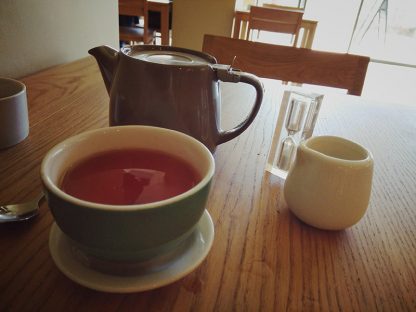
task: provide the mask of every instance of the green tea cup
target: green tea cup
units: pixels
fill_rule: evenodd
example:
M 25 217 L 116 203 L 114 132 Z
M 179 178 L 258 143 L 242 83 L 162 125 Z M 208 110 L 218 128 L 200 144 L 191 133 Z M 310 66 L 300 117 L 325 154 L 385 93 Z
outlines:
M 178 248 L 190 236 L 204 212 L 215 167 L 213 156 L 203 144 L 188 135 L 176 131 L 155 127 L 134 125 L 104 128 L 85 132 L 70 138 L 53 147 L 44 157 L 41 167 L 41 176 L 47 201 L 56 223 L 62 231 L 73 243 L 82 254 L 99 261 L 121 262 L 130 263 L 150 260 L 167 254 Z M 79 199 L 64 192 L 60 187 L 63 176 L 71 165 L 98 153 L 118 149 L 149 149 L 165 153 L 183 160 L 197 171 L 201 179 L 194 187 L 179 195 L 166 199 L 145 204 L 121 205 L 100 204 Z

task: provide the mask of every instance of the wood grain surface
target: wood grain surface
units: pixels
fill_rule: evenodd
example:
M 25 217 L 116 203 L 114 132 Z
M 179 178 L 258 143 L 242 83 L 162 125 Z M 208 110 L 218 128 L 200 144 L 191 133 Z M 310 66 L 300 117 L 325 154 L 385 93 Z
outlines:
M 321 231 L 302 223 L 291 214 L 286 205 L 282 193 L 284 181 L 264 171 L 284 86 L 277 81 L 265 80 L 266 96 L 258 116 L 250 128 L 237 138 L 220 146 L 215 154 L 216 172 L 207 208 L 215 224 L 214 244 L 207 258 L 195 271 L 175 283 L 152 291 L 130 294 L 110 294 L 87 289 L 71 281 L 58 270 L 49 254 L 48 237 L 53 218 L 46 204 L 42 204 L 40 216 L 29 222 L 21 224 L 0 224 L 0 311 L 365 311 L 416 311 L 416 123 L 416 106 L 375 103 L 363 98 L 332 93 L 325 95 L 315 134 L 341 135 L 364 145 L 372 152 L 375 160 L 374 182 L 369 208 L 363 219 L 350 229 L 335 232 Z M 42 158 L 51 147 L 66 138 L 83 131 L 108 125 L 108 97 L 97 66 L 91 57 L 70 64 L 56 67 L 23 79 L 27 86 L 30 118 L 30 136 L 23 142 L 9 149 L 0 150 L 0 203 L 20 202 L 29 199 L 42 190 L 38 171 Z M 249 109 L 254 93 L 252 89 L 226 83 L 222 88 L 222 123 L 224 128 L 229 128 L 242 120 Z
M 204 35 L 203 51 L 215 57 L 220 64 L 231 64 L 235 68 L 252 73 L 260 77 L 300 83 L 305 83 L 338 88 L 347 89 L 349 94 L 354 95 L 361 95 L 370 58 L 366 56 L 357 55 L 314 50 L 238 39 L 212 35 Z

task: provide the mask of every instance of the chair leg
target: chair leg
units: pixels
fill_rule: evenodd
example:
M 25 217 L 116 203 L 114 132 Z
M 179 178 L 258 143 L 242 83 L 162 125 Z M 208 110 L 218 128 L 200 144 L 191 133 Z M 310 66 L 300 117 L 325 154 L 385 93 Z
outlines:
M 294 35 L 292 35 L 293 45 L 295 47 L 297 47 L 298 39 L 299 35 L 299 31 Z

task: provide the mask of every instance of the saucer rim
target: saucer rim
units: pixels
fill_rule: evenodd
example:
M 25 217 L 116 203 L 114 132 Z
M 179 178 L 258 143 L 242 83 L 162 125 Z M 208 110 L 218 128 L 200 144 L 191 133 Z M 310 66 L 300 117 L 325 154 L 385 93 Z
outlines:
M 166 267 L 159 271 L 155 272 L 150 272 L 128 276 L 121 276 L 108 274 L 93 270 L 81 264 L 68 250 L 64 250 L 60 243 L 68 244 L 68 240 L 63 235 L 56 222 L 53 222 L 49 234 L 49 250 L 53 261 L 58 269 L 68 278 L 74 282 L 87 288 L 99 291 L 114 293 L 129 293 L 146 291 L 162 287 L 172 283 L 186 276 L 196 269 L 203 261 L 207 256 L 212 246 L 215 234 L 214 225 L 211 216 L 206 208 L 193 233 L 193 240 L 189 248 L 173 259 L 167 262 Z M 176 261 L 184 261 L 185 264 L 175 268 Z M 146 277 L 149 281 L 140 282 L 142 277 Z M 198 254 L 196 253 L 198 248 L 203 250 Z M 155 278 L 153 281 L 152 276 Z

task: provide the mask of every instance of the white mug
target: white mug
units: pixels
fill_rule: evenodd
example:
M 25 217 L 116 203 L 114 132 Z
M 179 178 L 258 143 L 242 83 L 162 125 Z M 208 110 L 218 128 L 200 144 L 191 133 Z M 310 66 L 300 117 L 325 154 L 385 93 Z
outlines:
M 371 190 L 373 171 L 373 158 L 370 152 L 360 145 L 340 137 L 328 136 L 317 136 L 301 142 L 297 149 L 296 159 L 289 171 L 284 187 L 284 195 L 289 208 L 299 219 L 308 224 L 321 229 L 332 230 L 339 230 L 347 228 L 358 222 L 365 214 L 369 201 Z
M 16 144 L 24 140 L 29 135 L 29 127 L 28 112 L 26 90 L 26 86 L 21 82 L 13 79 L 0 77 L 0 148 L 5 148 Z

